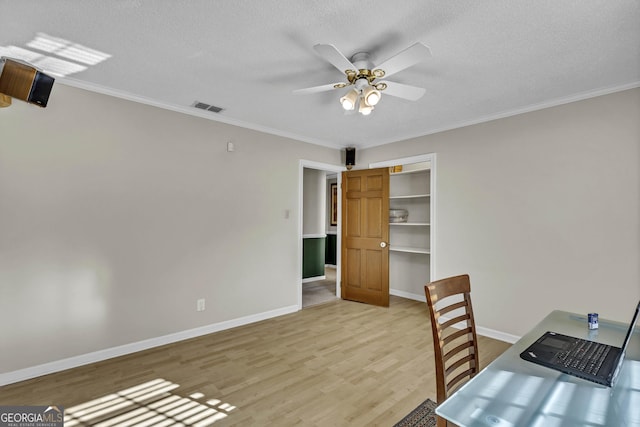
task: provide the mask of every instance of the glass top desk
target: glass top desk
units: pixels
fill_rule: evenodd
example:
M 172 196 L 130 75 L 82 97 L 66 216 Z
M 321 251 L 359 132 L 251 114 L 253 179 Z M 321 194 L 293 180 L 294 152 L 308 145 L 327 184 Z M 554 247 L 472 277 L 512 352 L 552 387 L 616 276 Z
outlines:
M 628 328 L 625 324 L 600 319 L 598 330 L 589 330 L 586 317 L 562 311 L 553 311 L 532 330 L 435 409 L 437 414 L 461 427 L 490 427 L 533 426 L 537 427 L 600 426 L 629 426 L 640 427 L 640 332 L 636 326 L 628 347 L 623 365 L 613 388 L 609 388 L 522 360 L 518 355 L 546 331 L 553 331 L 621 347 Z M 633 315 L 630 307 L 629 316 Z

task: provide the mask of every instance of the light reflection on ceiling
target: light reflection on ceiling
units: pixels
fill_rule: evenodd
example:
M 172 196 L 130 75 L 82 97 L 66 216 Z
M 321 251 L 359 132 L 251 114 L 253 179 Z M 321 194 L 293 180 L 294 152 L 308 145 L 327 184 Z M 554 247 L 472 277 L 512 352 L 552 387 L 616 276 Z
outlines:
M 111 55 L 73 42 L 68 40 L 43 33 L 37 33 L 33 40 L 25 44 L 27 48 L 12 45 L 6 46 L 0 46 L 0 55 L 11 58 L 20 59 L 55 77 L 62 77 L 81 72 L 110 58 Z

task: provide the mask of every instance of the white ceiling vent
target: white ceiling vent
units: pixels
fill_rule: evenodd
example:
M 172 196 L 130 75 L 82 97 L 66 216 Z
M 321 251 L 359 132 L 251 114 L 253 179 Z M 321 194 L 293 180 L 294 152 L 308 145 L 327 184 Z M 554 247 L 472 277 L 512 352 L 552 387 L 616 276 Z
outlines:
M 223 111 L 223 108 L 204 103 L 203 102 L 195 101 L 193 105 L 192 106 L 199 109 L 210 111 L 216 113 Z

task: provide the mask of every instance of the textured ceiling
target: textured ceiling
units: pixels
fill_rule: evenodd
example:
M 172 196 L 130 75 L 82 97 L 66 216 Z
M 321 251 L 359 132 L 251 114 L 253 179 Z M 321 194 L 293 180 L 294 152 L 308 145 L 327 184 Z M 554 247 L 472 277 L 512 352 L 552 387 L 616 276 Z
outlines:
M 38 0 L 0 0 L 0 54 L 22 57 L 49 73 L 64 61 L 73 67 L 58 82 L 330 147 L 370 147 L 611 92 L 640 86 L 640 0 L 553 0 L 427 1 L 423 0 L 350 2 L 331 0 L 319 2 L 296 0 Z M 433 58 L 393 75 L 393 81 L 426 88 L 425 96 L 414 102 L 385 95 L 371 115 L 345 114 L 337 101 L 346 89 L 307 95 L 293 95 L 293 90 L 340 81 L 344 75 L 314 52 L 314 44 L 333 44 L 348 57 L 360 51 L 370 52 L 375 65 L 419 40 L 431 48 Z M 196 100 L 224 108 L 221 113 L 204 112 L 193 107 Z M 52 40 L 49 51 L 45 42 L 33 44 L 32 40 Z

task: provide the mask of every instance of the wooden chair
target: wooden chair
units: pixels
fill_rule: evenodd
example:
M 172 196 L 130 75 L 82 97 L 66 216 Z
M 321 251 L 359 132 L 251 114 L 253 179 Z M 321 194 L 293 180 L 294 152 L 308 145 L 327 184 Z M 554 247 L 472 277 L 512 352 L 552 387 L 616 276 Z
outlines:
M 479 371 L 479 361 L 476 331 L 470 295 L 470 281 L 468 275 L 461 275 L 432 282 L 425 286 L 425 293 L 430 313 L 435 355 L 437 394 L 437 404 L 441 403 L 455 390 Z M 437 416 L 437 427 L 446 427 L 447 421 Z

